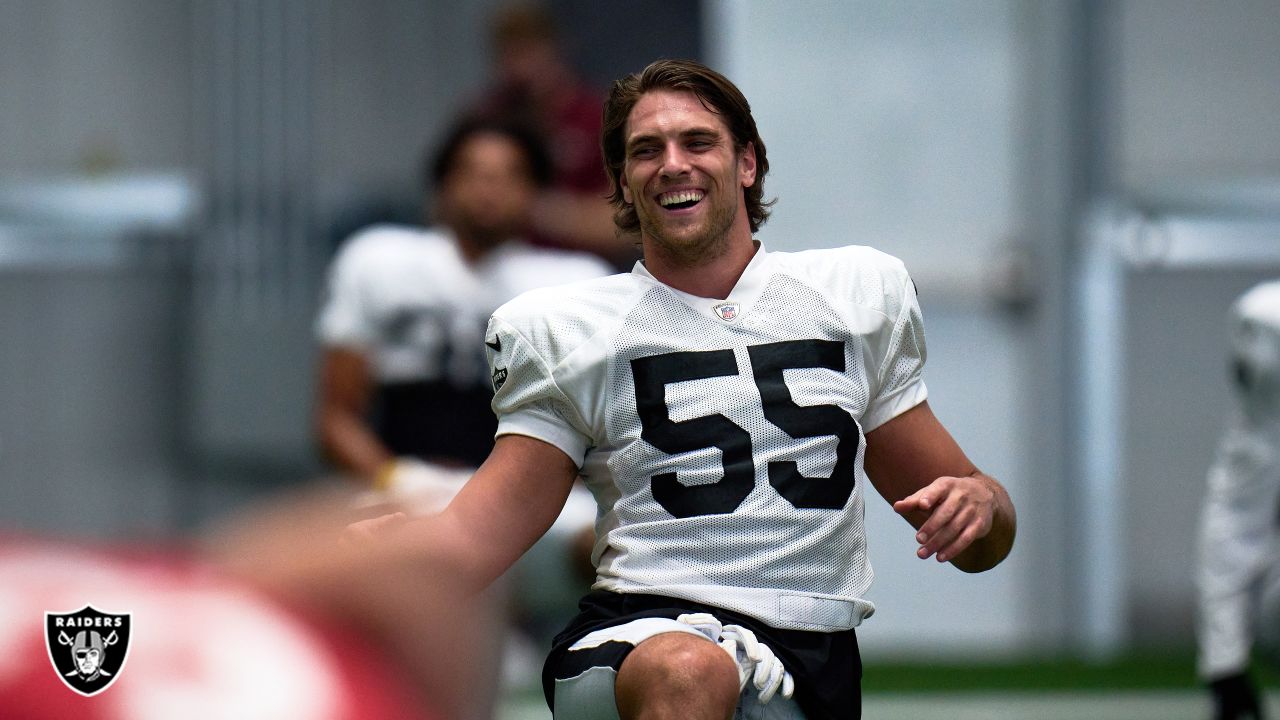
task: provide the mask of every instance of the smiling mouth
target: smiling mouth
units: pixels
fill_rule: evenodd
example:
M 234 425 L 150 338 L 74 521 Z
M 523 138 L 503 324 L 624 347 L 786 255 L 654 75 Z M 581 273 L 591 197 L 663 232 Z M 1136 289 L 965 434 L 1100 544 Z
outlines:
M 665 209 L 672 210 L 678 210 L 690 208 L 699 203 L 705 196 L 705 191 L 701 190 L 681 190 L 660 194 L 657 199 L 659 204 Z

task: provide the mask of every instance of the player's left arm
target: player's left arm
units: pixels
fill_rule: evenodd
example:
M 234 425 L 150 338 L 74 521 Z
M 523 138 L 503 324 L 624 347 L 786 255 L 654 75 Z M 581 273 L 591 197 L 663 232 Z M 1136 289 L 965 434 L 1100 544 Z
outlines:
M 1006 490 L 998 481 L 977 469 L 930 409 L 927 402 L 923 402 L 867 433 L 864 464 L 868 477 L 881 495 L 917 529 L 918 555 L 921 559 L 936 555 L 939 562 L 949 562 L 965 572 L 979 572 L 992 568 L 1004 559 L 1012 549 L 1016 528 L 1015 510 Z

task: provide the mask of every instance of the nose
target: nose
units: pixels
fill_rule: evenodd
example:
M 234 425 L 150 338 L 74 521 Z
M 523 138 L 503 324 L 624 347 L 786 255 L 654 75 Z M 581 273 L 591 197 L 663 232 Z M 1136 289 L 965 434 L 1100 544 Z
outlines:
M 662 165 L 660 171 L 663 177 L 670 177 L 687 174 L 691 171 L 688 155 L 678 143 L 668 143 L 664 150 L 662 160 Z

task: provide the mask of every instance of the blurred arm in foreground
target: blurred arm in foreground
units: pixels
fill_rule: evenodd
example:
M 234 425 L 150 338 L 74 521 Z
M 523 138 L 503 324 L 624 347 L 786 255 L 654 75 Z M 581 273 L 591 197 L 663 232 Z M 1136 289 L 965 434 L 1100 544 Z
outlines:
M 390 557 L 398 548 L 374 544 L 356 549 L 338 542 L 342 528 L 352 521 L 350 493 L 295 498 L 244 515 L 196 545 L 175 550 L 173 544 L 96 547 L 80 542 L 24 537 L 0 538 L 0 621 L 14 632 L 0 633 L 0 704 L 6 716 L 35 720 L 76 717 L 86 720 L 120 720 L 188 716 L 195 707 L 206 717 L 283 717 L 346 720 L 470 720 L 481 698 L 493 694 L 469 668 L 500 626 L 455 580 L 460 572 L 437 556 Z M 41 636 L 45 613 L 70 613 L 88 606 L 113 614 L 127 613 L 136 631 L 102 650 L 119 655 L 106 692 L 88 697 L 73 691 L 50 663 L 53 652 L 72 652 Z M 416 572 L 400 571 L 410 563 Z

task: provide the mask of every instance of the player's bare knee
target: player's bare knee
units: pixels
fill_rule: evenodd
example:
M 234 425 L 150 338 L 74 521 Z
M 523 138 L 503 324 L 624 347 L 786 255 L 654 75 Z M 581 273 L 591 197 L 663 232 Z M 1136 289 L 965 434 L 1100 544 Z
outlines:
M 739 691 L 736 665 L 723 650 L 709 640 L 686 633 L 666 633 L 646 640 L 627 656 L 621 667 L 614 690 L 621 718 L 677 717 L 686 718 L 727 718 L 732 716 L 737 703 Z

